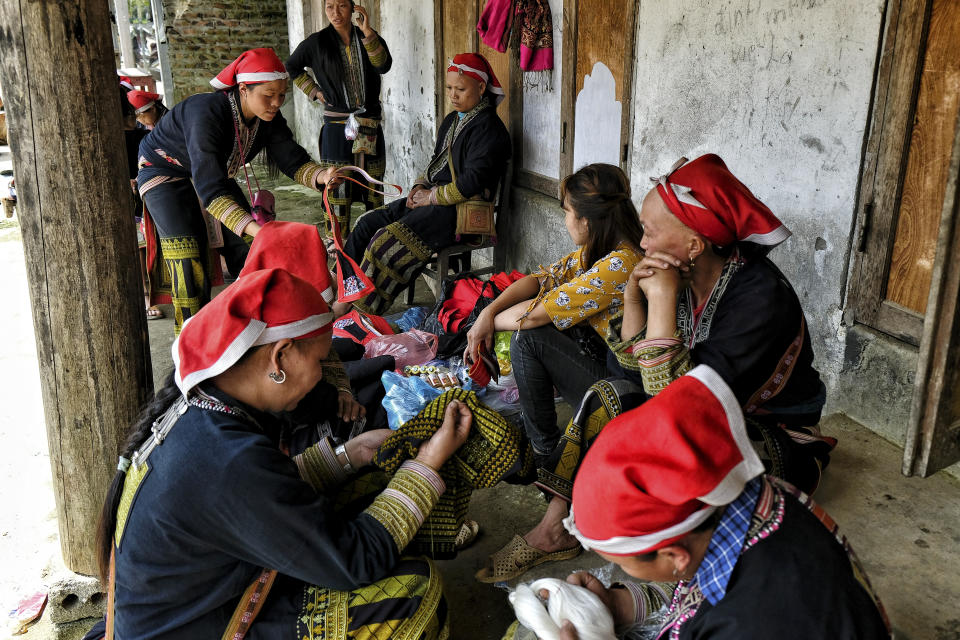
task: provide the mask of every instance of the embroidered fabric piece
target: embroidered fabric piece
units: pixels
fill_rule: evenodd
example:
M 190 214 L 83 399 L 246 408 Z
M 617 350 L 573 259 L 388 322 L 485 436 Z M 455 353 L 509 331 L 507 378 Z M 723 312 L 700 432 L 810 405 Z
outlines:
M 239 138 L 239 147 L 235 136 L 232 150 L 227 162 L 226 172 L 228 178 L 233 178 L 247 160 L 241 150 L 250 149 L 259 129 L 260 119 L 255 117 L 252 127 L 247 127 L 233 92 L 227 94 Z
M 740 255 L 739 250 L 735 250 L 729 261 L 725 264 L 719 277 L 698 319 L 694 317 L 694 308 L 689 288 L 682 293 L 677 307 L 677 325 L 688 348 L 692 349 L 697 344 L 706 340 L 709 336 L 713 318 L 720 301 L 731 280 L 745 263 Z

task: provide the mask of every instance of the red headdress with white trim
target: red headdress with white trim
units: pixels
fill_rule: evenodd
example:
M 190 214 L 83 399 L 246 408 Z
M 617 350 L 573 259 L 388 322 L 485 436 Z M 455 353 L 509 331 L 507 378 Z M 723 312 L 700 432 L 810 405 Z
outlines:
M 720 506 L 731 503 L 743 490 L 747 482 L 765 471 L 748 438 L 743 413 L 731 389 L 711 367 L 702 364 L 675 381 L 649 401 L 609 422 L 589 450 L 575 479 L 570 515 L 563 524 L 585 547 L 613 555 L 636 555 L 652 551 L 677 541 L 703 523 Z
M 122 75 L 118 77 L 120 86 L 124 88 L 125 90 L 129 91 L 134 90 L 134 86 L 130 77 Z
M 474 79 L 486 83 L 486 92 L 490 94 L 495 107 L 506 97 L 504 91 L 485 57 L 478 53 L 461 53 L 454 56 L 447 67 L 447 71 L 457 71 Z
M 155 93 L 138 90 L 132 90 L 127 93 L 127 100 L 135 109 L 136 113 L 142 113 L 152 107 L 157 101 L 161 100 L 161 96 Z
M 254 239 L 239 277 L 242 278 L 256 271 L 269 268 L 282 268 L 313 285 L 321 294 L 328 304 L 335 300 L 336 293 L 328 266 L 326 249 L 317 226 L 300 223 L 281 221 L 273 221 L 263 226 Z
M 229 286 L 187 321 L 172 346 L 176 383 L 185 396 L 198 384 L 229 369 L 252 347 L 276 342 L 282 339 L 305 339 L 331 332 L 333 316 L 319 291 L 311 284 L 282 269 L 265 269 L 248 274 Z
M 666 175 L 650 179 L 657 184 L 656 189 L 672 213 L 686 225 L 718 246 L 727 246 L 734 242 L 751 242 L 769 249 L 786 240 L 792 232 L 738 179 L 732 174 L 720 157 L 714 154 L 707 154 L 689 162 L 682 157 Z
M 289 77 L 282 61 L 277 55 L 272 48 L 258 48 L 245 51 L 219 73 L 210 83 L 216 89 L 228 89 L 242 82 L 247 84 L 268 82 Z

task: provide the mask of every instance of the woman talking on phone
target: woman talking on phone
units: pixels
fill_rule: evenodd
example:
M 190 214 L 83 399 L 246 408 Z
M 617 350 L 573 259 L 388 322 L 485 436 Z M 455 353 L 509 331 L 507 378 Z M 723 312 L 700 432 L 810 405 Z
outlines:
M 324 7 L 329 26 L 311 35 L 299 44 L 285 65 L 294 83 L 312 101 L 320 103 L 323 109 L 323 122 L 319 144 L 321 163 L 325 166 L 357 165 L 364 168 L 375 179 L 382 180 L 385 170 L 385 150 L 381 125 L 382 109 L 380 99 L 381 75 L 391 70 L 392 58 L 385 42 L 371 27 L 367 10 L 350 0 L 325 0 Z M 330 193 L 330 205 L 345 232 L 349 227 L 350 205 L 354 198 L 353 183 L 346 181 Z M 357 187 L 356 196 L 365 200 L 367 210 L 383 205 L 382 195 Z M 311 68 L 313 77 L 305 71 Z

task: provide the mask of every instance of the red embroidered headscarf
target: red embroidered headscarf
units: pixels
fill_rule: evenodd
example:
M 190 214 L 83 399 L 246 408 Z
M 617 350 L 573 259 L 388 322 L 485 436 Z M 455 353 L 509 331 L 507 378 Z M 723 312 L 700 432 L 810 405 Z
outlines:
M 135 109 L 136 113 L 142 113 L 152 107 L 162 97 L 158 94 L 139 90 L 132 90 L 127 93 L 127 100 Z
M 245 51 L 219 73 L 210 83 L 215 89 L 228 89 L 240 83 L 262 83 L 289 77 L 282 61 L 277 55 L 272 48 L 257 48 Z
M 504 91 L 485 57 L 478 53 L 461 53 L 454 56 L 447 67 L 447 71 L 457 71 L 478 81 L 486 83 L 486 93 L 489 93 L 495 107 L 506 97 Z
M 198 384 L 229 369 L 252 347 L 276 342 L 282 339 L 305 339 L 331 332 L 333 316 L 318 290 L 311 284 L 282 269 L 264 269 L 239 278 L 184 323 L 182 330 L 172 346 L 176 383 L 185 396 Z
M 788 238 L 792 233 L 744 184 L 731 173 L 721 158 L 714 154 L 706 154 L 690 162 L 682 157 L 668 173 L 652 180 L 657 183 L 656 189 L 672 213 L 687 226 L 704 236 L 715 245 L 726 246 L 734 242 L 751 242 L 771 249 Z
M 613 555 L 639 555 L 673 543 L 699 526 L 719 507 L 735 500 L 749 481 L 765 471 L 748 438 L 743 413 L 731 389 L 711 367 L 701 364 L 633 411 L 622 414 L 607 425 L 586 454 L 574 483 L 570 514 L 563 524 L 585 547 Z

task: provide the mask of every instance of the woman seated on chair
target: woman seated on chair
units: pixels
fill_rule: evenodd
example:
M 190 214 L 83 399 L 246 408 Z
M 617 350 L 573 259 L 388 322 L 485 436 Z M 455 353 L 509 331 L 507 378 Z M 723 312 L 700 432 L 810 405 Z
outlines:
M 447 638 L 447 611 L 436 570 L 429 561 L 400 555 L 446 488 L 437 471 L 466 439 L 473 419 L 469 410 L 456 400 L 447 406 L 440 428 L 420 446 L 415 460 L 406 460 L 368 507 L 356 515 L 335 512 L 336 494 L 353 470 L 368 464 L 390 431 L 368 431 L 336 448 L 326 438 L 300 452 L 288 450 L 284 418 L 322 378 L 322 365 L 331 347 L 332 315 L 315 285 L 282 269 L 264 269 L 246 273 L 190 319 L 174 344 L 176 370 L 143 413 L 123 447 L 118 471 L 104 506 L 98 536 L 101 572 L 109 581 L 108 638 L 214 638 L 246 633 L 246 638 L 310 637 L 343 640 L 348 637 Z
M 881 639 L 892 636 L 884 610 L 855 554 L 828 514 L 803 493 L 783 480 L 763 475 L 764 466 L 751 445 L 744 416 L 734 390 L 708 365 L 699 365 L 674 381 L 653 399 L 609 423 L 586 456 L 574 483 L 571 513 L 563 524 L 582 544 L 641 581 L 678 582 L 658 637 L 677 639 L 777 638 L 784 640 L 815 638 Z M 644 622 L 644 612 L 656 612 L 659 598 L 648 608 L 652 584 L 621 584 L 608 589 L 589 574 L 579 573 L 567 579 L 597 593 L 621 626 Z M 576 639 L 576 631 L 568 629 L 560 638 Z
M 386 207 L 374 210 L 362 216 L 346 241 L 345 250 L 375 285 L 376 291 L 352 304 L 362 311 L 379 314 L 387 310 L 397 295 L 406 288 L 436 251 L 454 244 L 457 224 L 456 206 L 472 198 L 492 201 L 511 155 L 509 135 L 495 108 L 504 99 L 504 93 L 485 58 L 475 52 L 456 55 L 446 72 L 446 91 L 454 109 L 440 125 L 433 158 L 405 200 L 396 200 Z M 349 310 L 349 303 L 336 303 L 333 308 L 338 317 Z
M 621 307 L 628 277 L 640 259 L 643 233 L 626 176 L 617 166 L 592 163 L 563 180 L 561 187 L 561 203 L 569 236 L 579 248 L 547 268 L 543 268 L 515 282 L 481 312 L 469 334 L 464 361 L 476 360 L 480 347 L 490 350 L 494 331 L 515 331 L 509 351 L 519 388 L 524 427 L 540 465 L 553 450 L 560 438 L 554 400 L 554 388 L 571 405 L 576 406 L 587 389 L 597 380 L 606 376 L 606 347 L 604 340 L 610 320 Z M 484 581 L 493 581 L 488 567 L 477 576 Z M 580 551 L 574 546 L 573 555 Z

